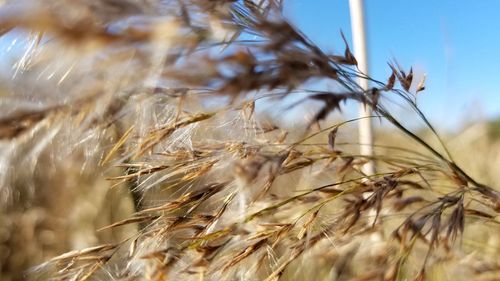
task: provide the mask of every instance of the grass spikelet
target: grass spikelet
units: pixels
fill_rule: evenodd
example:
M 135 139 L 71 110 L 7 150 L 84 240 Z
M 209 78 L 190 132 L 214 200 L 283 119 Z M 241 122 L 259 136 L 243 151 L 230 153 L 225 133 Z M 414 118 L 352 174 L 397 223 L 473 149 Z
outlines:
M 209 1 L 187 0 L 145 1 L 25 1 L 0 5 L 0 36 L 30 37 L 32 44 L 18 61 L 16 76 L 8 81 L 12 91 L 5 103 L 11 108 L 0 118 L 1 157 L 0 194 L 3 227 L 9 234 L 19 232 L 23 240 L 42 241 L 37 247 L 23 246 L 13 234 L 1 247 L 25 249 L 40 247 L 40 254 L 22 266 L 26 267 L 41 263 L 27 278 L 64 280 L 426 280 L 439 271 L 472 278 L 499 270 L 492 250 L 469 246 L 479 241 L 470 234 L 479 228 L 482 235 L 492 237 L 499 225 L 500 191 L 468 174 L 416 104 L 417 93 L 425 89 L 424 79 L 415 86 L 413 67 L 406 73 L 397 63 L 389 63 L 390 77 L 384 83 L 357 71 L 357 62 L 342 32 L 344 54 L 326 53 L 292 24 L 282 13 L 282 1 Z M 351 130 L 360 119 L 333 121 L 331 115 L 350 103 L 364 103 L 373 108 L 373 118 L 379 118 L 394 126 L 389 138 L 404 137 L 404 141 L 381 141 L 374 145 L 375 156 L 360 155 Z M 391 107 L 391 103 L 401 104 L 413 112 L 415 118 L 423 122 L 434 141 L 412 129 Z M 363 173 L 361 167 L 368 161 L 375 161 L 379 170 L 371 176 Z M 21 102 L 13 96 L 24 92 L 21 83 L 37 89 Z M 373 88 L 365 92 L 356 81 L 360 77 L 371 80 Z M 71 230 L 84 226 L 79 220 L 92 222 L 80 232 Z M 295 118 L 308 108 L 308 118 Z M 8 271 L 16 259 L 9 257 L 8 262 Z M 372 240 L 375 231 L 381 235 L 377 241 Z M 491 255 L 476 255 L 480 250 Z M 313 90 L 312 82 L 321 81 Z

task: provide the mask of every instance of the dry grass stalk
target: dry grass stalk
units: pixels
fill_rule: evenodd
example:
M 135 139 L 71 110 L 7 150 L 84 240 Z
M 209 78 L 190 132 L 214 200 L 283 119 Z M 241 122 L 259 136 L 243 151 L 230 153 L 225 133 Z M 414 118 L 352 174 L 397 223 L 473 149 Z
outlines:
M 412 93 L 413 74 L 391 64 L 392 74 L 385 84 L 357 72 L 356 61 L 347 44 L 343 55 L 325 53 L 281 15 L 281 1 L 123 1 L 29 2 L 2 5 L 0 27 L 4 32 L 16 28 L 38 34 L 35 59 L 23 67 L 23 79 L 44 74 L 44 66 L 58 62 L 66 71 L 55 73 L 58 90 L 67 91 L 67 99 L 50 99 L 38 110 L 18 109 L 0 121 L 0 135 L 18 153 L 23 142 L 62 140 L 55 148 L 76 146 L 83 137 L 95 138 L 95 142 L 86 145 L 85 164 L 94 167 L 119 167 L 123 174 L 107 177 L 122 187 L 128 186 L 136 198 L 137 214 L 100 228 L 101 232 L 139 222 L 141 228 L 123 241 L 74 251 L 49 259 L 32 274 L 44 272 L 57 280 L 117 279 L 130 280 L 235 280 L 301 279 L 300 269 L 314 268 L 314 279 L 398 280 L 404 277 L 422 281 L 428 274 L 431 262 L 445 259 L 459 262 L 468 256 L 455 243 L 474 221 L 497 224 L 496 214 L 500 208 L 500 193 L 491 187 L 478 183 L 454 162 L 445 146 L 435 148 L 404 125 L 385 105 L 386 100 L 399 99 L 405 102 L 439 139 L 435 130 L 416 106 L 414 95 L 425 88 L 422 81 Z M 328 116 L 348 101 L 369 103 L 378 117 L 385 119 L 423 148 L 419 152 L 406 147 L 378 146 L 394 152 L 374 157 L 382 169 L 374 175 L 364 175 L 359 168 L 368 159 L 351 151 L 349 145 L 338 141 L 339 134 L 355 119 L 323 128 Z M 263 107 L 266 103 L 282 109 L 283 114 L 311 101 L 321 103 L 320 107 L 305 124 L 303 134 L 288 129 L 283 124 L 286 118 L 265 123 Z M 382 242 L 384 251 L 375 257 L 363 239 L 382 226 L 380 221 L 386 221 L 381 232 L 388 234 Z M 315 78 L 336 83 L 338 90 L 309 91 L 306 84 Z M 358 75 L 370 80 L 375 88 L 364 92 L 355 82 Z M 498 269 L 483 268 L 481 272 L 469 266 L 468 274 L 477 275 Z M 62 12 L 66 8 L 76 12 L 77 17 L 68 17 Z M 281 106 L 289 97 L 299 101 L 289 106 Z M 115 141 L 107 147 L 94 145 L 111 140 Z M 376 211 L 376 218 L 368 218 L 371 209 Z M 41 137 L 33 136 L 42 124 Z M 63 140 L 68 131 L 76 137 Z

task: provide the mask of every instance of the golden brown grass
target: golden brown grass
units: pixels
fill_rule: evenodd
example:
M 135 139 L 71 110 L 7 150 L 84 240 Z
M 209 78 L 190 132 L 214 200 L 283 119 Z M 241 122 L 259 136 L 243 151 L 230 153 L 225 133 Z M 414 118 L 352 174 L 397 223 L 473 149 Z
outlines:
M 455 279 L 489 278 L 499 271 L 494 233 L 499 229 L 496 215 L 500 210 L 500 193 L 481 174 L 470 175 L 456 156 L 456 148 L 447 146 L 415 104 L 416 94 L 424 89 L 422 81 L 413 81 L 413 74 L 391 64 L 392 75 L 383 83 L 358 72 L 355 59 L 346 43 L 344 54 L 326 54 L 281 15 L 281 1 L 62 1 L 25 1 L 1 6 L 0 30 L 29 37 L 30 47 L 19 60 L 14 78 L 9 81 L 5 110 L 0 121 L 3 154 L 0 196 L 8 236 L 17 230 L 16 223 L 27 227 L 29 241 L 44 237 L 29 215 L 38 205 L 47 213 L 45 228 L 52 232 L 54 247 L 46 252 L 43 240 L 28 250 L 14 235 L 1 245 L 9 251 L 2 259 L 2 272 L 17 272 L 32 261 L 21 262 L 12 267 L 16 254 L 37 253 L 33 259 L 46 261 L 29 271 L 30 278 L 65 280 L 356 280 Z M 357 120 L 333 122 L 327 117 L 348 102 L 365 103 L 374 108 L 374 119 L 380 118 L 393 125 L 405 140 L 396 142 L 395 134 L 378 142 L 376 157 L 359 156 L 350 128 Z M 404 104 L 425 124 L 430 136 L 422 136 L 409 129 L 386 105 L 394 101 Z M 307 86 L 318 79 L 335 83 L 335 90 L 309 90 Z M 307 119 L 290 116 L 312 103 L 319 105 Z M 378 172 L 367 176 L 359 168 L 368 161 L 377 161 Z M 371 80 L 373 88 L 364 92 L 355 81 L 359 77 Z M 120 206 L 132 198 L 135 211 Z M 50 225 L 66 218 L 75 225 Z M 70 244 L 72 232 L 85 237 L 77 239 Z M 289 124 L 301 118 L 302 124 L 294 127 Z M 22 104 L 15 96 L 22 92 Z

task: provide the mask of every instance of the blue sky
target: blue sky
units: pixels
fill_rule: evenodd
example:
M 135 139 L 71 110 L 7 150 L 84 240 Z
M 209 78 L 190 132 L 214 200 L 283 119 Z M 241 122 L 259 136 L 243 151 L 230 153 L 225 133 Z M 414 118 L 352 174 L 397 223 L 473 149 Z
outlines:
M 392 0 L 365 0 L 365 8 L 370 74 L 377 79 L 383 81 L 391 74 L 386 62 L 395 59 L 405 70 L 413 65 L 415 71 L 427 73 L 426 90 L 419 95 L 418 103 L 426 114 L 438 127 L 453 128 L 473 120 L 500 117 L 500 96 L 498 84 L 500 80 L 500 1 L 496 0 L 465 1 L 461 0 L 424 0 L 414 1 Z M 285 10 L 288 18 L 323 49 L 336 52 L 343 52 L 344 48 L 339 32 L 342 29 L 350 41 L 351 36 L 348 0 L 286 0 Z

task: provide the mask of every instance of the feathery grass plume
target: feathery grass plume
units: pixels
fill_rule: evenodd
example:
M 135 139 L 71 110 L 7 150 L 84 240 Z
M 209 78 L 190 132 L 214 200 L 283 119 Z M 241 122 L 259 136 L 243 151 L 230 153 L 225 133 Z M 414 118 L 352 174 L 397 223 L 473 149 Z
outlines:
M 108 204 L 133 199 L 135 212 L 97 227 L 99 234 L 129 227 L 112 238 L 98 239 L 94 245 L 72 245 L 30 271 L 30 276 L 64 280 L 360 280 L 429 279 L 440 274 L 459 274 L 466 280 L 499 270 L 495 260 L 473 253 L 482 249 L 460 246 L 476 239 L 467 232 L 470 225 L 486 224 L 489 232 L 497 231 L 500 192 L 473 179 L 454 160 L 430 123 L 417 107 L 414 95 L 425 88 L 421 82 L 413 91 L 413 70 L 407 74 L 398 66 L 390 64 L 393 73 L 386 84 L 358 72 L 357 63 L 348 46 L 343 55 L 325 53 L 281 15 L 281 0 L 241 1 L 162 0 L 41 1 L 25 0 L 9 2 L 1 6 L 0 29 L 3 35 L 26 40 L 26 49 L 16 60 L 11 78 L 6 82 L 0 128 L 2 144 L 0 199 L 6 215 L 19 204 L 33 205 L 43 193 L 51 199 L 37 204 L 43 207 L 64 194 L 52 189 L 57 177 L 87 178 L 88 185 L 58 185 L 73 192 L 96 185 L 106 177 L 109 189 L 129 192 Z M 330 124 L 329 115 L 347 102 L 366 103 L 374 108 L 374 117 L 386 120 L 407 137 L 405 146 L 376 145 L 377 155 L 372 160 L 356 152 L 357 143 L 342 136 L 357 119 Z M 405 126 L 391 111 L 390 102 L 403 102 L 425 124 L 439 144 L 435 146 Z M 317 102 L 319 106 L 299 129 L 289 125 L 295 111 Z M 374 175 L 364 175 L 360 168 L 368 160 L 376 161 L 380 170 Z M 308 90 L 313 81 L 328 81 L 336 85 L 335 90 Z M 355 82 L 358 77 L 370 80 L 375 87 L 366 92 Z M 366 239 L 373 231 L 381 232 L 383 239 L 375 246 Z M 71 200 L 71 195 L 58 200 Z

